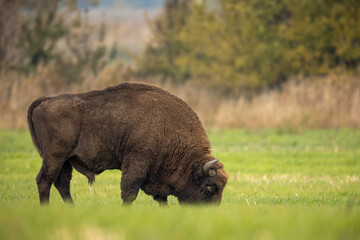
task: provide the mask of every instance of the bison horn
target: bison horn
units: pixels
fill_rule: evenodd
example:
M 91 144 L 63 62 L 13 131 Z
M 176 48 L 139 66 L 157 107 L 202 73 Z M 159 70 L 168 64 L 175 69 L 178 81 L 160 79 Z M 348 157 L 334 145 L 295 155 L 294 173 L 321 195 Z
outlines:
M 218 163 L 219 159 L 214 159 L 216 160 L 213 160 L 209 162 L 204 165 L 203 170 L 205 174 L 205 175 L 210 176 L 214 176 L 216 175 L 216 171 L 215 173 L 213 169 L 211 172 L 211 168 L 217 161 Z

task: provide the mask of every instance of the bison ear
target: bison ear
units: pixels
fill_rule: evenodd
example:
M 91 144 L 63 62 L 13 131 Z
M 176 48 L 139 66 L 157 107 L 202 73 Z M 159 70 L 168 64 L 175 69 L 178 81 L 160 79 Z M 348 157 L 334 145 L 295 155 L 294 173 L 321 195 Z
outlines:
M 219 159 L 214 159 L 216 160 L 213 160 L 209 162 L 204 165 L 203 170 L 206 176 L 211 176 L 209 177 L 216 176 L 216 172 L 213 168 L 212 170 L 212 167 L 215 163 L 219 161 Z

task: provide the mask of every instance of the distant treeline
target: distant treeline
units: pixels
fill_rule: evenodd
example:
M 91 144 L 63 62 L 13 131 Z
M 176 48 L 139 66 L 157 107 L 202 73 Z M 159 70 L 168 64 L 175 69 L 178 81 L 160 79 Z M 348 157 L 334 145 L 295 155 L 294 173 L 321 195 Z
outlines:
M 360 1 L 354 0 L 218 0 L 216 4 L 212 1 L 166 0 L 162 14 L 154 21 L 149 23 L 153 32 L 153 39 L 147 47 L 142 58 L 137 62 L 140 75 L 158 75 L 175 82 L 180 83 L 190 80 L 197 80 L 208 86 L 213 86 L 226 92 L 247 93 L 280 86 L 284 82 L 293 76 L 310 76 L 327 74 L 335 70 L 352 71 L 359 70 L 360 62 Z
M 141 55 L 137 57 L 128 74 L 140 81 L 146 81 L 147 77 L 157 78 L 177 84 L 188 82 L 201 83 L 201 86 L 213 88 L 218 92 L 237 95 L 257 93 L 265 89 L 278 88 L 290 78 L 295 77 L 323 76 L 335 71 L 354 72 L 360 70 L 360 0 L 185 0 L 165 0 L 163 10 L 157 19 L 147 21 L 152 33 L 152 38 Z M 87 11 L 102 1 L 86 0 L 49 0 L 45 1 L 29 0 L 2 0 L 0 4 L 0 73 L 15 73 L 21 75 L 28 75 L 37 71 L 39 66 L 51 69 L 61 80 L 61 84 L 68 85 L 82 82 L 91 75 L 95 77 L 107 67 L 121 62 L 121 53 L 117 46 L 104 41 L 107 31 L 105 22 L 96 22 L 90 20 Z

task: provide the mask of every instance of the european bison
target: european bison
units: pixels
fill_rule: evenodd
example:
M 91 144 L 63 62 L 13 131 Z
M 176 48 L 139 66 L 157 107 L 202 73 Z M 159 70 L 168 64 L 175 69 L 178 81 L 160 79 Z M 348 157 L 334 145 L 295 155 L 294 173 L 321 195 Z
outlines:
M 29 108 L 27 118 L 33 142 L 37 148 L 43 160 L 42 166 L 36 178 L 40 200 L 40 203 L 48 203 L 51 185 L 54 184 L 64 201 L 73 202 L 70 192 L 70 183 L 73 167 L 79 172 L 86 176 L 91 184 L 95 179 L 95 175 L 100 173 L 107 169 L 122 169 L 121 188 L 121 197 L 124 203 L 130 203 L 135 200 L 140 188 L 160 203 L 167 203 L 167 195 L 175 195 L 181 203 L 188 203 L 205 202 L 220 203 L 223 190 L 227 182 L 228 177 L 221 163 L 210 154 L 210 143 L 197 115 L 185 102 L 159 87 L 138 83 L 124 83 L 101 90 L 78 94 L 65 94 L 52 97 L 42 97 L 34 101 Z

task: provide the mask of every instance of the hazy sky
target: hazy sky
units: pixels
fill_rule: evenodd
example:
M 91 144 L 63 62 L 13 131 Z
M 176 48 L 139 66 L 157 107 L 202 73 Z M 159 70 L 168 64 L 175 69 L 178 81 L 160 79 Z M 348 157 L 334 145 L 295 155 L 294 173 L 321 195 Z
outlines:
M 148 9 L 161 8 L 163 4 L 164 0 L 99 0 L 99 6 L 102 7 L 122 7 L 129 8 L 144 9 Z
M 144 15 L 145 11 L 149 17 L 153 17 L 157 15 L 161 11 L 163 4 L 163 0 L 99 0 L 99 4 L 95 7 L 90 9 L 90 16 L 95 17 L 99 17 L 104 18 L 107 20 L 132 21 L 136 20 L 140 21 L 144 21 Z

